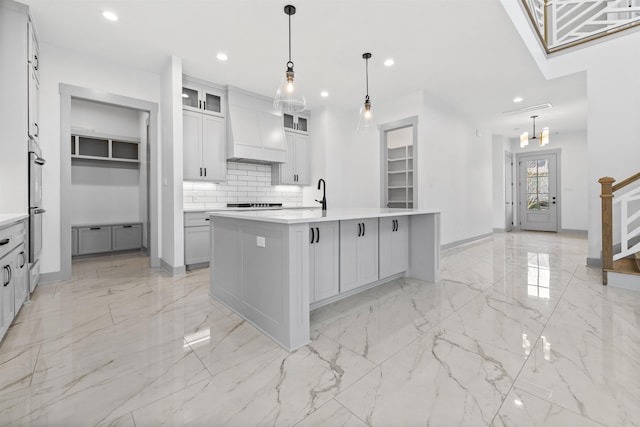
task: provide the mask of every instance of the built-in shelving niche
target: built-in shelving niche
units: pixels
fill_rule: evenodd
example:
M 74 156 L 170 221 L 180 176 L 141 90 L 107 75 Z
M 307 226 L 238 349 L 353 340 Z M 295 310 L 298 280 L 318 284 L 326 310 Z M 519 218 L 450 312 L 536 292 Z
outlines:
M 387 149 L 387 187 L 388 207 L 393 208 L 413 208 L 413 145 Z
M 140 140 L 128 138 L 103 136 L 99 135 L 87 135 L 73 134 L 71 137 L 71 159 L 78 159 L 97 160 L 104 161 L 134 163 L 139 163 L 139 146 Z

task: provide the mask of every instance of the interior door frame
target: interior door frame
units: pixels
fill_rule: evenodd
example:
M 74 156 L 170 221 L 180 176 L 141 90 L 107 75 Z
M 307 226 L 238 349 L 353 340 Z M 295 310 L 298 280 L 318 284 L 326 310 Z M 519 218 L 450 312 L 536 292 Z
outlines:
M 505 167 L 504 176 L 505 204 L 505 232 L 513 231 L 515 225 L 516 219 L 514 199 L 516 199 L 514 188 L 514 153 L 505 150 L 504 155 Z M 511 221 L 509 221 L 506 197 L 509 192 L 511 196 Z M 508 169 L 506 166 L 508 158 L 510 163 Z M 510 181 L 510 187 L 508 184 Z
M 556 228 L 555 232 L 561 232 L 561 212 L 563 200 L 561 192 L 561 149 L 547 149 L 549 150 L 529 151 L 525 151 L 516 153 L 516 184 L 515 198 L 518 202 L 518 209 L 513 211 L 517 211 L 517 217 L 515 221 L 518 224 L 516 228 L 520 229 L 523 207 L 521 203 L 521 189 L 526 187 L 526 182 L 522 183 L 520 179 L 520 166 L 521 158 L 535 155 L 556 154 L 556 192 L 557 196 L 556 223 Z
M 149 113 L 149 124 L 148 128 L 149 136 L 147 140 L 150 172 L 148 176 L 148 183 L 150 190 L 147 196 L 151 209 L 147 212 L 149 225 L 151 229 L 147 242 L 151 267 L 160 267 L 159 253 L 160 236 L 159 205 L 159 135 L 158 129 L 159 117 L 159 107 L 157 103 L 115 94 L 94 90 L 87 88 L 59 83 L 60 103 L 60 224 L 60 271 L 44 275 L 44 282 L 67 280 L 71 278 L 71 221 L 70 216 L 71 164 L 71 157 L 69 140 L 71 136 L 71 99 L 79 99 L 128 108 Z

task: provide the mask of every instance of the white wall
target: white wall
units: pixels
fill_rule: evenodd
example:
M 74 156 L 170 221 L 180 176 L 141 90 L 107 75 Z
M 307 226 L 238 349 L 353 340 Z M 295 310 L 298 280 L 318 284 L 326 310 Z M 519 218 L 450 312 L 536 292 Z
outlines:
M 180 58 L 171 57 L 161 75 L 162 91 L 161 116 L 161 163 L 162 167 L 161 172 L 162 179 L 161 186 L 161 221 L 162 241 L 160 258 L 171 268 L 177 268 L 184 267 L 183 200 L 183 147 L 182 108 L 182 63 Z
M 41 273 L 60 272 L 60 249 L 61 245 L 60 232 L 61 215 L 60 196 L 60 164 L 61 142 L 68 145 L 69 141 L 60 141 L 60 105 L 59 84 L 63 83 L 155 102 L 160 101 L 160 79 L 159 75 L 131 68 L 124 65 L 106 61 L 98 57 L 90 57 L 44 43 L 40 43 L 41 62 L 40 75 L 40 97 L 41 147 L 47 163 L 43 170 L 43 206 L 47 211 L 43 218 L 43 249 L 41 263 Z
M 576 132 L 571 133 L 551 134 L 550 139 L 550 144 L 542 148 L 535 144 L 530 144 L 524 148 L 520 147 L 519 142 L 514 139 L 511 141 L 514 153 L 534 153 L 541 150 L 550 149 L 561 149 L 560 180 L 560 189 L 561 215 L 560 228 L 567 230 L 588 230 L 588 214 L 587 210 L 588 200 L 587 141 L 587 132 Z M 517 208 L 517 200 L 514 200 Z
M 76 159 L 72 162 L 71 175 L 71 225 L 103 224 L 123 222 L 138 222 L 140 218 L 140 176 L 139 165 L 126 163 L 90 161 Z M 113 106 L 85 100 L 71 100 L 71 120 L 72 132 L 108 134 L 140 139 L 139 118 L 140 112 L 127 108 Z
M 147 158 L 148 152 L 148 143 L 147 128 L 149 121 L 149 113 L 140 111 L 138 114 L 138 132 L 140 136 L 139 157 L 140 161 L 139 172 L 139 220 L 143 223 L 142 240 L 144 248 L 148 248 L 148 221 L 149 213 L 148 211 L 150 184 Z

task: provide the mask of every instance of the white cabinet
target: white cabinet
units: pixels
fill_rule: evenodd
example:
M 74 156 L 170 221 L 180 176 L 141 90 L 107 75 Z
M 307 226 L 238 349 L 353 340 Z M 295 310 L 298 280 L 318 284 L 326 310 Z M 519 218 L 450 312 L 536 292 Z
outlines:
M 28 25 L 28 72 L 29 76 L 28 87 L 28 135 L 37 140 L 39 135 L 39 109 L 38 105 L 39 91 L 39 49 L 34 27 L 30 19 Z
M 310 258 L 309 269 L 310 267 L 310 302 L 313 303 L 339 294 L 339 241 L 340 237 L 339 230 L 339 221 L 315 223 L 309 224 L 310 240 L 309 254 Z
M 286 131 L 285 133 L 287 144 L 287 159 L 286 163 L 278 164 L 272 166 L 272 185 L 290 184 L 297 185 L 310 185 L 310 155 L 309 136 Z
M 292 114 L 288 113 L 283 113 L 283 125 L 285 129 L 294 131 L 302 133 L 309 133 L 309 126 L 310 118 L 308 114 L 302 113 L 297 113 Z
M 378 280 L 378 218 L 369 218 L 367 219 L 349 220 L 340 222 L 340 293 L 345 292 Z
M 25 244 L 23 242 L 15 252 L 15 257 L 14 261 L 15 265 L 15 278 L 14 301 L 14 310 L 16 315 L 27 297 L 28 291 L 28 258 L 26 252 Z
M 224 117 L 224 90 L 213 88 L 203 84 L 191 83 L 188 78 L 185 78 L 183 83 L 182 92 L 183 109 L 189 111 L 200 112 L 204 114 Z
M 203 212 L 190 212 L 185 214 L 184 225 L 185 264 L 189 270 L 207 266 L 210 260 L 210 220 L 209 215 Z
M 83 227 L 78 229 L 79 250 L 79 254 L 82 255 L 107 252 L 111 251 L 111 245 L 112 231 L 110 226 L 98 226 L 96 227 Z
M 25 249 L 25 243 L 26 231 L 25 222 L 22 221 L 10 226 L 0 229 L 0 339 L 2 339 L 22 305 L 27 295 L 27 272 L 28 268 L 27 257 Z
M 204 114 L 184 109 L 183 114 L 183 151 L 184 155 L 183 166 L 184 180 L 191 180 L 221 182 L 226 181 L 226 155 L 225 122 L 223 118 Z
M 126 223 L 122 224 L 118 224 L 72 227 L 72 250 L 77 255 L 87 255 L 112 252 L 135 250 L 142 248 L 142 223 Z M 73 241 L 77 239 L 77 243 Z
M 408 216 L 399 216 L 397 217 L 383 217 L 379 219 L 379 278 L 385 278 L 408 270 L 409 239 L 408 226 Z

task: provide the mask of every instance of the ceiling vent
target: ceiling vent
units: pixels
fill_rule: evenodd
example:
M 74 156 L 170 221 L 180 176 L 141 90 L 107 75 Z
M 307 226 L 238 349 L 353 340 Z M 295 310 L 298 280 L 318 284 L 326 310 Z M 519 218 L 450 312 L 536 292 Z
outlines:
M 552 104 L 547 102 L 542 104 L 528 106 L 517 109 L 505 111 L 501 114 L 503 114 L 526 113 L 543 110 L 552 108 Z

